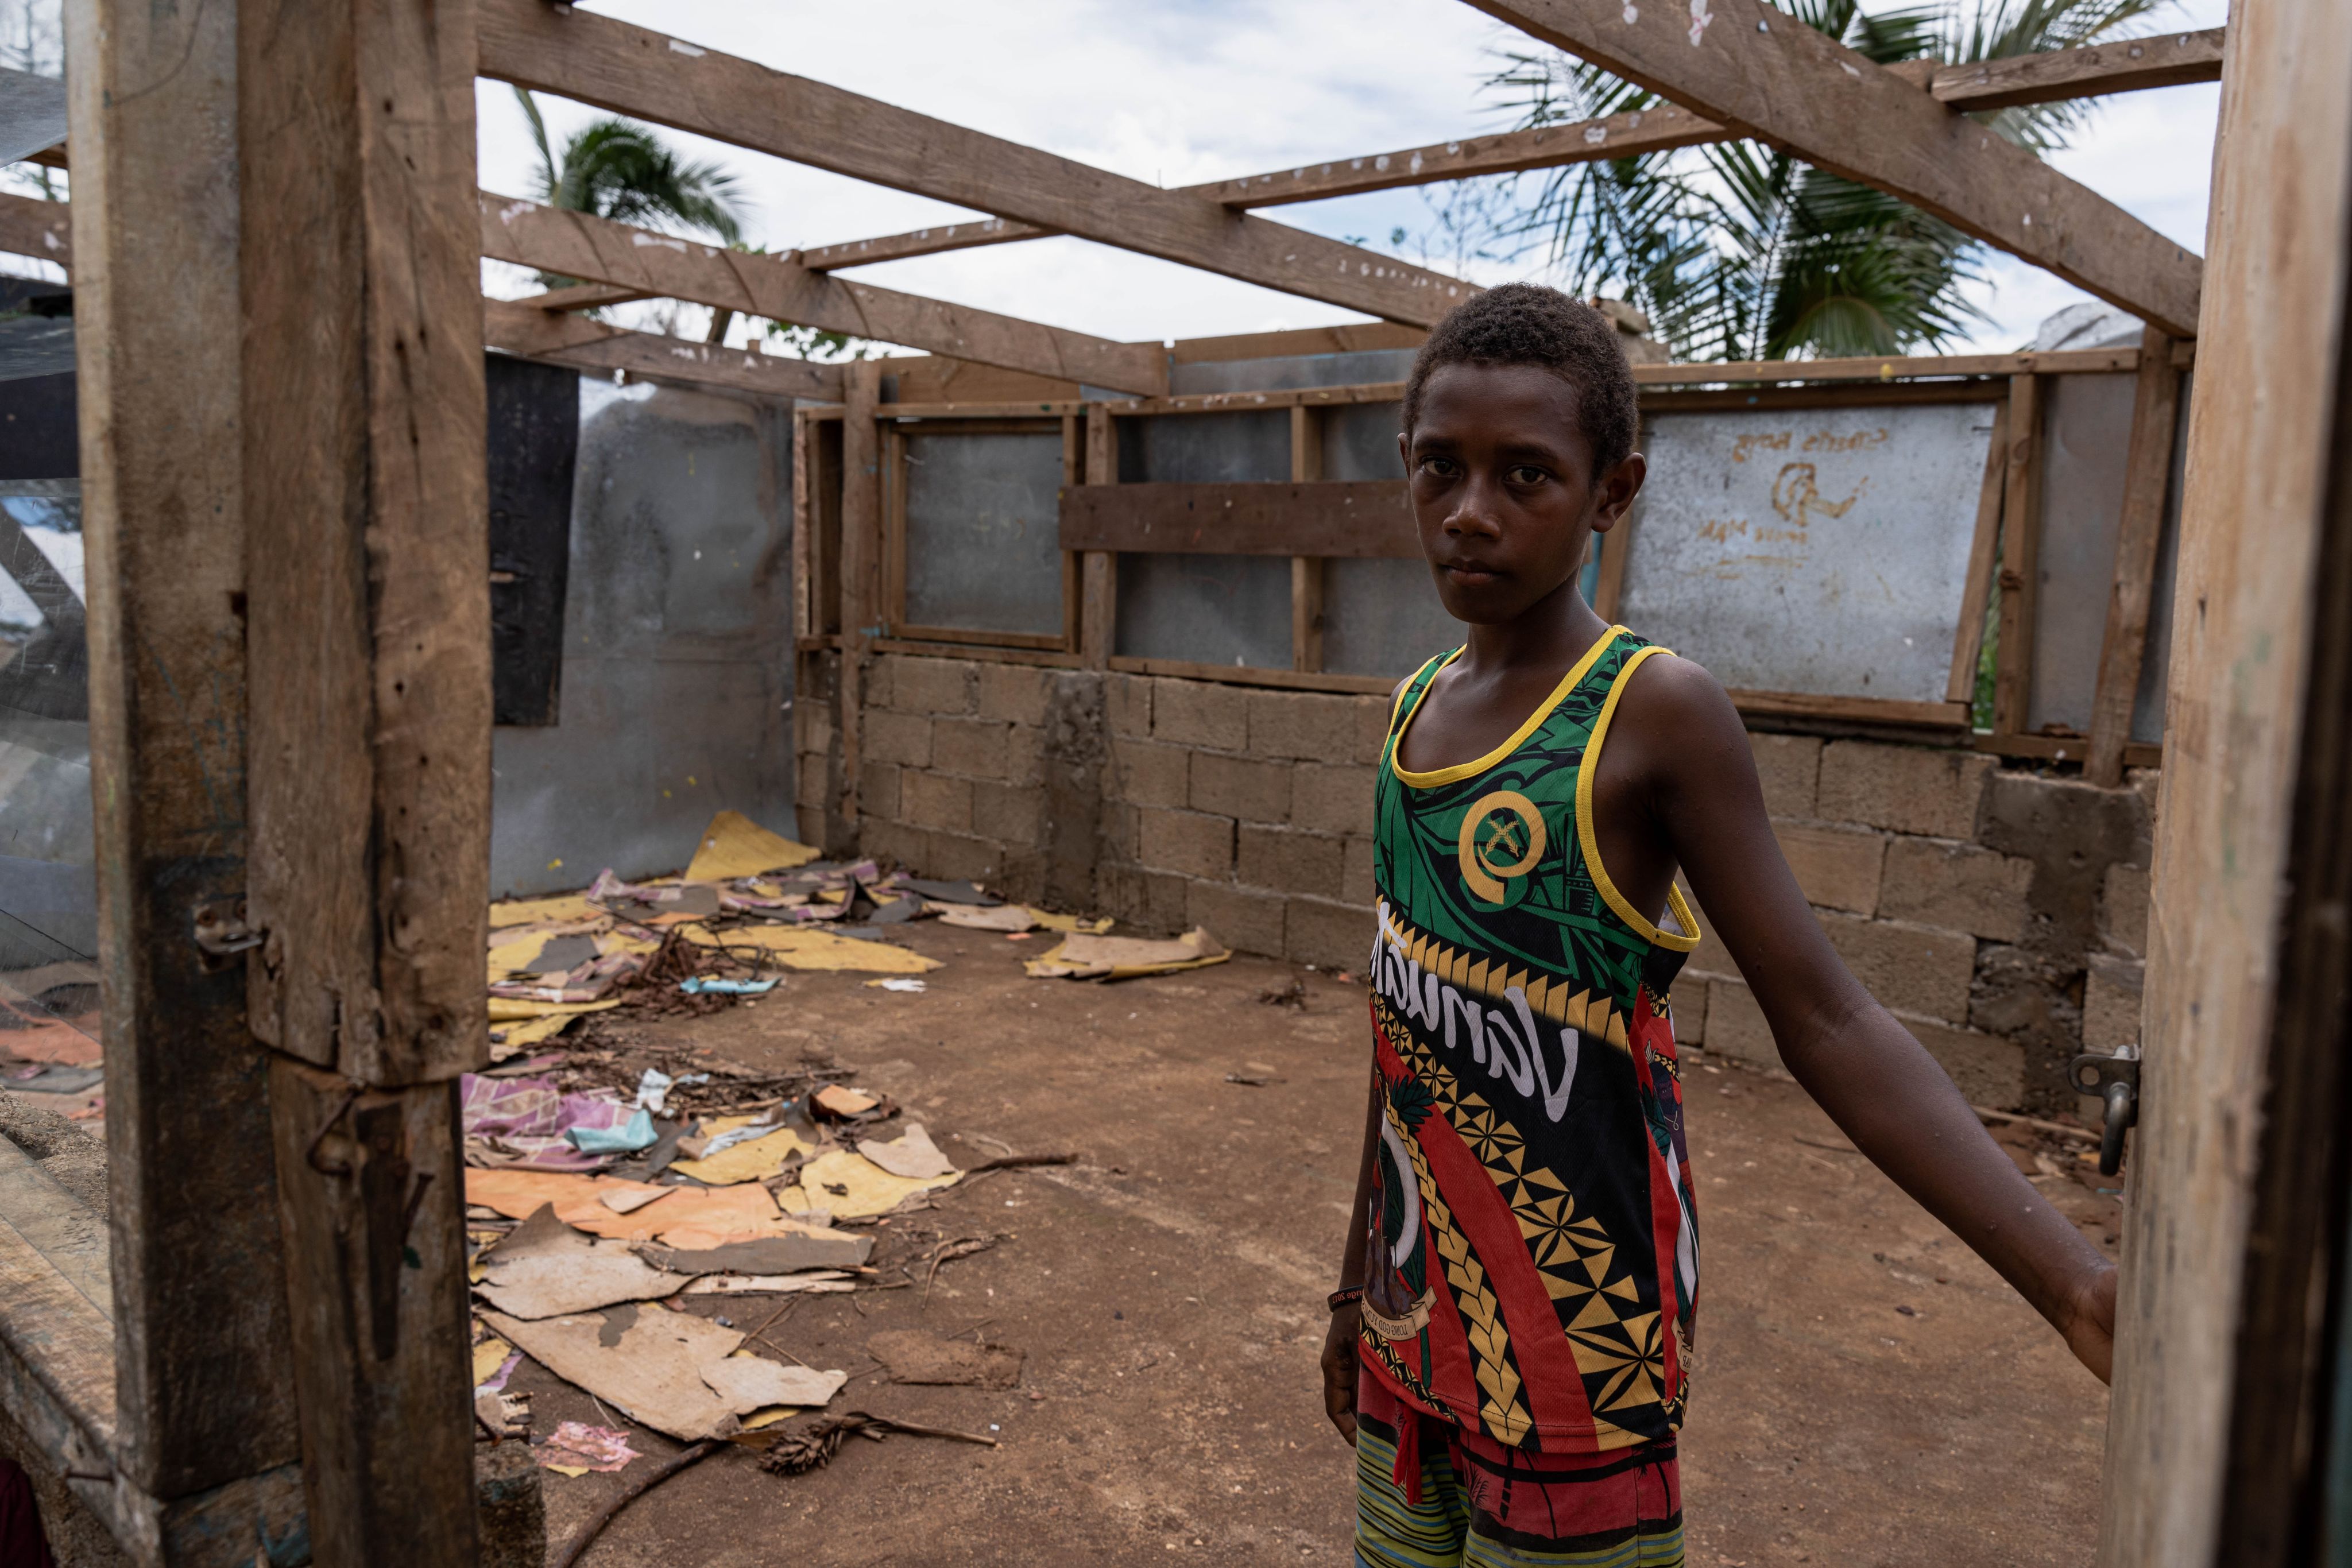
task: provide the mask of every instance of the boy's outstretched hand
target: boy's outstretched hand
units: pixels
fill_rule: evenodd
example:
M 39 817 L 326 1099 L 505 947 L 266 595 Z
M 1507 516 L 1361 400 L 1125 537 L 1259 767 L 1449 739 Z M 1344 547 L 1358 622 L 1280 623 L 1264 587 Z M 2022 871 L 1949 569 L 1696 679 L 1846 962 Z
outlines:
M 1360 1326 L 1360 1307 L 1351 1301 L 1334 1311 L 1320 1357 L 1327 1414 L 1339 1433 L 1352 1447 L 1356 1440 L 1357 1424 L 1355 1416 L 1358 1382 L 1358 1358 L 1356 1345 Z M 2110 1290 L 2110 1320 L 2112 1315 L 2112 1293 Z
M 2085 1275 L 2068 1305 L 2062 1329 L 2070 1349 L 2104 1384 L 2111 1381 L 2118 1280 L 2118 1270 L 2111 1263 Z

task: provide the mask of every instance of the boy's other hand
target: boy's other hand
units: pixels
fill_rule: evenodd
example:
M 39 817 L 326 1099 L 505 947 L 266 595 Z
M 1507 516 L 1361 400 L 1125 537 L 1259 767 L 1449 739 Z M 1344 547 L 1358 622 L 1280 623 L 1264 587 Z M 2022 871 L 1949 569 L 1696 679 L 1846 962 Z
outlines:
M 1356 1440 L 1357 1425 L 1355 1413 L 1358 1381 L 1357 1340 L 1360 1329 L 1360 1306 L 1351 1301 L 1333 1312 L 1320 1359 L 1327 1414 L 1343 1438 L 1352 1446 Z
M 2117 1292 L 2118 1272 L 2115 1264 L 2106 1263 L 2080 1281 L 2070 1301 L 2062 1327 L 2064 1338 L 2073 1353 L 2105 1384 L 2111 1380 Z

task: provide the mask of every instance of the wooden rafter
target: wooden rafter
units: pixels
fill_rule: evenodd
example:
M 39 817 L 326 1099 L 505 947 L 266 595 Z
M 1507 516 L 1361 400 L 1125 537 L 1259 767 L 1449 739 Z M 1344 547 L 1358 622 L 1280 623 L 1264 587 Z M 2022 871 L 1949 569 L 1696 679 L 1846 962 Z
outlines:
M 1933 78 L 1931 94 L 1950 108 L 1980 110 L 2219 79 L 2221 74 L 2226 28 L 2126 39 L 2063 50 L 1941 68 Z
M 1830 172 L 1887 192 L 2179 336 L 2195 336 L 2202 265 L 2198 256 L 1987 128 L 1763 0 L 1716 0 L 1713 8 L 1622 5 L 1619 0 L 1467 0 L 1520 30 Z
M 580 315 L 548 310 L 532 302 L 484 301 L 486 346 L 509 353 L 592 371 L 619 370 L 647 377 L 718 386 L 774 397 L 838 402 L 843 395 L 841 368 L 788 357 L 706 344 L 664 335 L 628 330 Z
M 939 353 L 955 358 L 1127 391 L 1158 392 L 1168 385 L 1165 353 L 1158 345 L 1120 343 L 989 312 L 826 277 L 784 257 L 726 249 L 622 225 L 583 213 L 482 193 L 479 202 L 482 254 L 549 272 Z
M 68 204 L 0 193 L 0 251 L 43 259 L 69 267 L 71 256 L 71 238 Z
M 480 74 L 830 171 L 1409 324 L 1430 325 L 1475 291 L 1475 286 L 1352 246 L 1231 211 L 1213 198 L 1160 188 L 584 11 L 527 0 L 482 0 L 479 17 Z

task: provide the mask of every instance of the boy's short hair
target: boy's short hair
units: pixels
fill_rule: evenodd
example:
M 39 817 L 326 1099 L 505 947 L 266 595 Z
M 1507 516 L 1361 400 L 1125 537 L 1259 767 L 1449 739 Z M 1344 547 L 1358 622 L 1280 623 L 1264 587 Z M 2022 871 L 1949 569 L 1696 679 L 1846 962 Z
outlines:
M 1637 390 L 1613 322 L 1596 308 L 1547 286 L 1511 282 L 1483 291 L 1454 308 L 1433 329 L 1414 359 L 1403 393 L 1402 422 L 1408 434 L 1416 423 L 1426 382 L 1439 369 L 1456 364 L 1538 366 L 1554 372 L 1576 390 L 1579 424 L 1592 452 L 1596 477 L 1633 450 L 1638 427 Z

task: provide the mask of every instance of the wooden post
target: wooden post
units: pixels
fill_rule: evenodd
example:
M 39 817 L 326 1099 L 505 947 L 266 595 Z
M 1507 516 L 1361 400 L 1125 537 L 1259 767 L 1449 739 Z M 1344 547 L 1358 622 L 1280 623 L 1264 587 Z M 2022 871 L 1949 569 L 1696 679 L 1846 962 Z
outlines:
M 845 380 L 841 539 L 841 635 L 840 720 L 843 747 L 841 813 L 853 835 L 858 831 L 864 677 L 879 614 L 878 574 L 882 526 L 879 471 L 881 452 L 876 411 L 879 400 L 881 366 L 871 361 L 850 364 Z
M 234 915 L 247 888 L 246 552 L 239 438 L 236 16 L 229 6 L 159 8 L 137 0 L 93 0 L 68 8 L 76 315 L 97 862 L 112 1241 L 115 1487 L 74 1483 L 102 1516 L 125 1486 L 167 1500 L 275 1471 L 299 1521 L 294 1414 L 263 1054 L 247 1030 L 242 961 L 210 961 L 194 942 L 199 908 Z
M 1094 550 L 1084 555 L 1082 570 L 1081 653 L 1087 666 L 1097 669 L 1106 668 L 1116 645 L 1116 554 Z M 1116 439 L 1108 407 L 1098 402 L 1087 405 L 1086 483 L 1094 486 L 1118 483 Z
M 2329 1450 L 2347 1312 L 2340 1255 L 2347 1227 L 2346 907 L 2352 887 L 2352 483 L 2347 337 L 2352 315 L 2352 8 L 2292 0 L 2242 0 L 2232 8 L 2210 222 L 2212 279 L 2199 328 L 2198 391 L 2190 414 L 2143 1023 L 2143 1102 L 2128 1175 L 2117 1355 L 2102 1502 L 2103 1568 L 2278 1568 L 2339 1558 L 2344 1543 L 2321 1544 L 2326 1481 L 2347 1458 Z
M 2171 359 L 2175 340 L 2152 325 L 2145 330 L 2139 362 L 2115 571 L 2102 647 L 2085 774 L 2091 783 L 2109 787 L 2120 784 L 2145 654 L 2151 600 L 2175 441 L 2180 376 Z
M 2040 450 L 2042 421 L 2039 378 L 2030 373 L 2011 377 L 2009 403 L 2008 461 L 2002 514 L 2000 587 L 1993 728 L 1999 736 L 2024 734 L 2030 706 L 2033 631 L 2037 594 L 2041 476 Z
M 456 1079 L 487 1059 L 482 961 L 487 923 L 490 712 L 485 420 L 474 137 L 475 30 L 467 0 L 328 0 L 310 6 L 244 7 L 237 30 L 249 708 L 250 922 L 267 936 L 248 971 L 251 1028 L 273 1051 L 269 1091 L 311 1542 L 321 1564 L 459 1563 L 474 1556 L 473 1444 Z
M 1081 650 L 1083 580 L 1080 551 L 1061 550 L 1063 628 L 1061 651 L 1074 654 Z M 1066 490 L 1086 483 L 1086 423 L 1078 414 L 1066 413 L 1061 416 L 1063 488 Z
M 1319 557 L 1297 557 L 1292 559 L 1292 636 L 1293 669 L 1317 673 L 1323 668 L 1325 561 Z M 1321 411 L 1296 403 L 1290 409 L 1291 478 L 1294 483 L 1318 482 L 1323 476 L 1323 434 Z
M 1948 684 L 1947 701 L 1972 704 L 1984 634 L 1984 625 L 1995 578 L 1995 554 L 2000 539 L 2007 467 L 2010 412 L 2006 402 L 1995 407 L 1971 547 Z

